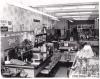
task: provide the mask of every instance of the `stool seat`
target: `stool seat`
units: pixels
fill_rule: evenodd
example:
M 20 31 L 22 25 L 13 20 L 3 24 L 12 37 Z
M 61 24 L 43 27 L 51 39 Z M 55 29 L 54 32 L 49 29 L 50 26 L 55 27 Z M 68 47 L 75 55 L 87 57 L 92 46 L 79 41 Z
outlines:
M 49 74 L 50 71 L 46 69 L 45 69 L 40 72 L 43 74 Z
M 45 69 L 49 69 L 51 67 L 49 65 L 45 67 Z

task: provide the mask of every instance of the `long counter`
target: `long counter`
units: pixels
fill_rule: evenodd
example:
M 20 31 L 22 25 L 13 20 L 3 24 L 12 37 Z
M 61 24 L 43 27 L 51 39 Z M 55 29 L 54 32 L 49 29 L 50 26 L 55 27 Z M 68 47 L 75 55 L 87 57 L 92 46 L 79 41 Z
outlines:
M 4 65 L 4 67 L 9 69 L 11 73 L 12 71 L 12 73 L 16 75 L 11 75 L 11 77 L 16 77 L 17 73 L 21 71 L 22 71 L 26 72 L 23 74 L 26 74 L 26 77 L 30 78 L 34 77 L 34 66 L 24 66 L 18 65 L 14 65 L 8 64 L 10 65 Z
M 11 72 L 17 74 L 17 70 L 22 71 L 20 70 L 24 70 L 24 71 L 27 75 L 28 78 L 33 78 L 37 76 L 46 65 L 48 62 L 49 64 L 49 60 L 51 56 L 48 57 L 48 58 L 39 65 L 38 66 L 30 65 L 19 65 L 11 64 L 7 64 L 3 65 L 4 67 L 9 69 L 10 71 Z M 14 75 L 10 76 L 13 77 L 13 76 Z

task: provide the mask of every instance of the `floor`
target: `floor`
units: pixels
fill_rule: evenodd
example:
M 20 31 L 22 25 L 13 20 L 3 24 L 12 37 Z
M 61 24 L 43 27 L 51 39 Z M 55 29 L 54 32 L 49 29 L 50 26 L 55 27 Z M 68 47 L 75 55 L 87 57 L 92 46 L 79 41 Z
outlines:
M 59 63 L 59 68 L 55 75 L 55 77 L 64 77 L 62 78 L 68 77 L 69 74 L 68 73 L 69 69 L 67 68 L 71 67 L 72 63 Z
M 56 74 L 55 73 L 55 77 L 67 77 L 67 68 L 65 67 L 60 67 Z
M 69 75 L 68 71 L 69 72 L 69 69 L 72 66 L 72 62 L 66 63 L 65 62 L 59 62 L 59 63 L 58 62 L 56 66 L 52 69 L 52 71 L 50 72 L 50 74 L 47 75 L 44 75 L 44 74 L 40 74 L 37 77 L 55 77 L 56 79 L 57 77 L 68 78 Z M 51 74 L 51 75 L 50 75 Z

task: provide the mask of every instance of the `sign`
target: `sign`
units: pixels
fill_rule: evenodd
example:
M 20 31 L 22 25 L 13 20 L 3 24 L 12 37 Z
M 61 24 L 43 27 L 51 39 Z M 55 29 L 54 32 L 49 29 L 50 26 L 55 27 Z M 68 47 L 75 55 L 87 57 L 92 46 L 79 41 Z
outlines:
M 1 26 L 0 28 L 1 32 L 7 32 L 8 31 L 8 27 L 6 26 Z
M 12 22 L 13 21 L 4 20 L 0 20 L 0 24 L 1 32 L 13 31 Z
M 40 20 L 34 19 L 32 20 L 35 22 L 40 22 Z

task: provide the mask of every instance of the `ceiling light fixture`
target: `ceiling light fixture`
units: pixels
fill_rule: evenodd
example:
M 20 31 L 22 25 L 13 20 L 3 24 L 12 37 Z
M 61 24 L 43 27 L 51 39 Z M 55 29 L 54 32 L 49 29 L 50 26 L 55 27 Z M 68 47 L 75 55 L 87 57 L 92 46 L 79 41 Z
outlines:
M 75 17 L 78 18 L 76 17 L 80 17 L 80 16 L 80 15 L 76 16 L 62 16 L 62 18 L 66 18 L 71 17 L 69 18 L 73 17 L 71 18 Z M 81 16 L 81 17 L 90 17 L 90 15 L 86 15 L 88 16 Z M 96 17 L 95 15 L 94 17 Z
M 87 18 L 89 17 L 86 18 L 82 17 L 80 18 L 72 18 L 75 20 L 87 20 L 91 19 L 90 20 L 95 18 Z
M 96 6 L 92 5 L 87 6 L 85 5 L 80 6 L 82 5 L 78 6 L 68 7 L 62 7 L 62 9 L 85 9 L 92 8 L 96 8 L 94 7 Z
M 85 8 L 86 9 L 91 8 L 95 8 L 95 6 L 93 5 L 86 5 L 88 6 L 84 5 L 86 6 L 79 6 L 76 8 L 80 8 L 78 9 L 83 8 L 84 9 Z
M 70 15 L 81 14 L 92 14 L 92 12 L 76 12 L 72 13 L 56 13 L 57 16 L 64 15 Z
M 74 9 L 91 9 L 95 8 L 95 5 L 82 5 L 78 6 L 74 6 L 70 7 L 71 6 L 63 7 L 50 7 L 52 8 L 48 7 L 50 8 L 46 8 L 44 9 L 48 11 L 57 10 L 62 10 L 69 9 L 67 10 Z
M 44 9 L 49 11 L 54 10 L 59 10 L 61 8 L 58 7 L 54 7 L 56 8 L 44 8 Z

